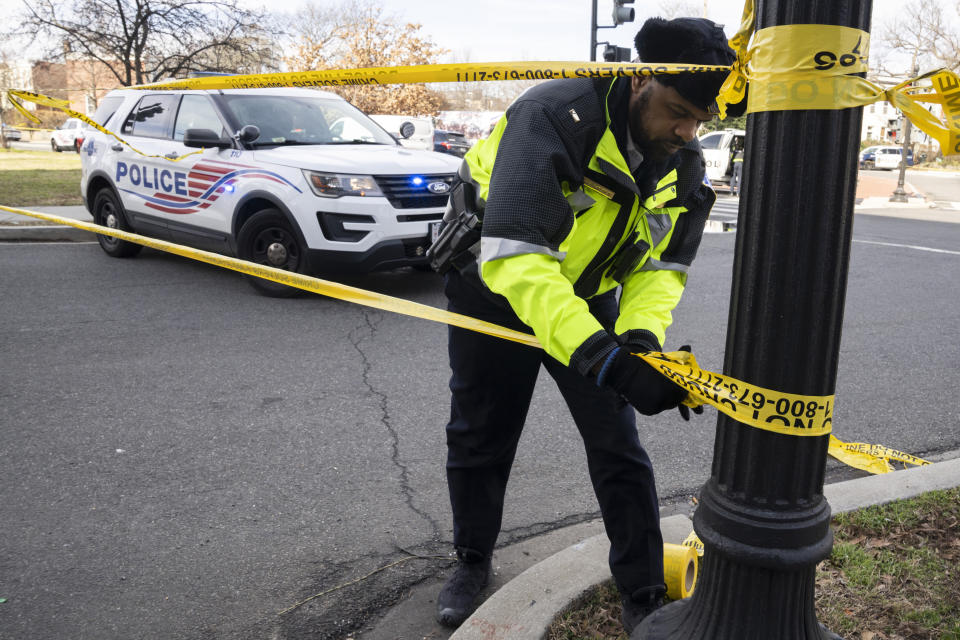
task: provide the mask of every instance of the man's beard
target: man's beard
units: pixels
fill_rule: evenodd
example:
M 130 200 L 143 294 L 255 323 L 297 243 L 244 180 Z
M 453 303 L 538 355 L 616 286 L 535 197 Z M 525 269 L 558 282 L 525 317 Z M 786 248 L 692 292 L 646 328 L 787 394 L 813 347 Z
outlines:
M 635 144 L 644 156 L 658 163 L 664 161 L 686 144 L 682 138 L 677 137 L 652 139 L 647 136 L 642 125 L 642 117 L 637 124 L 638 131 L 633 131 L 633 126 L 629 128 Z M 649 93 L 643 92 L 638 97 L 634 108 L 642 113 L 648 105 L 650 98 Z

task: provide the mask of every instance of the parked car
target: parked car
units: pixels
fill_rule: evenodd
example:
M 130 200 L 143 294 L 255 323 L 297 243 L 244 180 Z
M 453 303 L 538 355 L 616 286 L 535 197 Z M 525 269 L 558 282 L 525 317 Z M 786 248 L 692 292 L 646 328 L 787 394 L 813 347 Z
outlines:
M 737 149 L 743 149 L 745 142 L 745 130 L 727 129 L 707 133 L 699 138 L 706 166 L 706 177 L 714 188 L 728 188 L 733 174 L 733 157 Z
M 58 152 L 68 149 L 78 151 L 80 150 L 76 145 L 76 138 L 83 126 L 83 122 L 76 118 L 68 118 L 65 122 L 52 132 L 50 141 L 52 150 Z
M 77 133 L 75 138 L 74 143 L 75 150 L 79 153 L 83 145 L 84 139 L 89 133 L 92 128 L 89 124 L 83 123 L 81 130 Z
M 871 146 L 864 149 L 860 152 L 859 157 L 858 166 L 862 169 L 873 169 L 875 160 L 876 150 L 880 147 L 876 145 L 875 146 Z
M 899 169 L 902 155 L 902 147 L 898 146 L 879 146 L 874 149 L 874 157 L 871 165 L 864 168 L 872 168 L 888 170 Z M 912 150 L 908 149 L 907 158 L 907 166 L 912 166 L 913 162 L 913 157 Z
M 440 130 L 435 130 L 433 135 L 434 151 L 450 154 L 460 157 L 464 156 L 471 146 L 462 133 L 452 131 Z
M 113 90 L 99 105 L 113 114 L 108 116 L 98 113 L 93 117 L 146 155 L 139 155 L 96 129 L 86 131 L 81 156 L 81 188 L 85 204 L 97 223 L 157 237 L 304 274 L 358 273 L 404 266 L 427 267 L 426 250 L 437 234 L 459 160 L 431 152 L 403 148 L 376 123 L 338 95 L 306 88 L 211 91 Z M 101 248 L 112 257 L 135 256 L 141 245 L 98 235 Z M 265 295 L 288 296 L 299 291 L 270 281 L 252 278 L 250 283 Z
M 376 114 L 369 117 L 379 124 L 388 132 L 397 139 L 402 146 L 413 149 L 432 150 L 433 146 L 434 125 L 430 118 L 404 116 L 400 115 L 384 115 Z M 401 127 L 408 122 L 414 127 L 413 133 L 406 137 L 402 135 Z
M 22 138 L 22 132 L 18 129 L 4 123 L 2 126 L 2 135 L 9 141 L 20 141 Z

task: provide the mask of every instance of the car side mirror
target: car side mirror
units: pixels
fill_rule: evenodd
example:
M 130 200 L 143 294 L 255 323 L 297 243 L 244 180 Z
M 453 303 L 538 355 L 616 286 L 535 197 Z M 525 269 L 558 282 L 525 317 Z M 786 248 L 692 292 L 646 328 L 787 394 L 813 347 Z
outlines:
M 252 142 L 259 138 L 261 131 L 256 125 L 246 125 L 241 128 L 237 135 L 238 140 L 243 143 L 247 143 Z
M 410 138 L 415 132 L 415 125 L 408 121 L 404 121 L 401 125 L 399 129 L 400 136 L 404 139 Z
M 186 147 L 201 148 L 213 148 L 215 147 L 220 149 L 233 147 L 233 141 L 228 138 L 221 138 L 218 134 L 211 130 L 207 129 L 187 129 L 184 134 L 183 143 Z

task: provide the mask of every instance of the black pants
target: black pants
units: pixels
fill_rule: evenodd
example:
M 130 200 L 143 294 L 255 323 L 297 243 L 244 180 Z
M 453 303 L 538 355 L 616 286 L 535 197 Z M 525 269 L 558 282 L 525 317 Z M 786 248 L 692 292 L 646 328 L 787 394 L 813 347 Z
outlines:
M 634 410 L 616 394 L 603 388 L 538 349 L 460 328 L 449 327 L 449 353 L 451 368 L 451 417 L 446 429 L 448 449 L 447 476 L 453 514 L 455 547 L 491 554 L 501 527 L 506 485 L 541 363 L 555 380 L 584 441 L 589 471 L 611 545 L 609 563 L 620 590 L 629 594 L 663 582 L 662 543 L 656 489 L 651 461 L 640 444 L 636 431 Z M 530 333 L 513 312 L 497 305 L 453 269 L 445 277 L 449 310 Z M 612 327 L 618 314 L 617 301 L 611 293 L 591 301 L 591 312 L 605 326 Z
M 731 194 L 735 195 L 739 193 L 741 188 L 743 162 L 734 162 L 733 167 L 732 176 L 730 184 L 731 190 Z

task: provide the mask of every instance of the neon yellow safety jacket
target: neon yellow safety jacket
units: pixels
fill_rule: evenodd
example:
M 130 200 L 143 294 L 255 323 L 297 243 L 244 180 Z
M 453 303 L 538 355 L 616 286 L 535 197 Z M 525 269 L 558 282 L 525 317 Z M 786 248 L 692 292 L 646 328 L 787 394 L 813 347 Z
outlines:
M 685 285 L 686 272 L 696 253 L 715 194 L 705 181 L 703 157 L 696 139 L 661 164 L 644 161 L 633 175 L 625 158 L 630 78 L 561 80 L 534 86 L 513 103 L 487 139 L 479 141 L 466 155 L 459 177 L 475 184 L 477 207 L 483 211 L 479 258 L 479 276 L 490 291 L 504 296 L 520 319 L 530 326 L 548 354 L 586 375 L 621 342 L 643 349 L 659 350 Z M 619 318 L 611 336 L 589 312 L 586 299 L 612 290 L 621 285 Z

